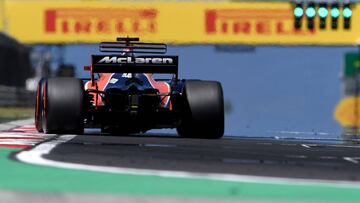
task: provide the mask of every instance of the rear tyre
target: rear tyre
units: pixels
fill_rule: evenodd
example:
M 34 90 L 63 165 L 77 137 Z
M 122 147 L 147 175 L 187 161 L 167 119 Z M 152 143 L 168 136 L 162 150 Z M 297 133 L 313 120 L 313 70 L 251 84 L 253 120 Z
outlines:
M 183 94 L 184 100 L 184 113 L 182 117 L 179 125 L 177 129 L 178 134 L 183 137 L 194 138 L 217 139 L 221 138 L 224 133 L 224 110 L 223 93 L 222 88 L 220 83 L 215 81 L 210 81 L 188 80 L 190 81 L 185 81 Z
M 43 132 L 42 123 L 43 108 L 44 102 L 44 96 L 43 91 L 44 93 L 44 88 L 43 84 L 46 80 L 47 79 L 43 78 L 39 80 L 36 93 L 35 113 L 35 126 L 38 132 Z
M 84 94 L 83 84 L 81 80 L 74 78 L 49 78 L 44 84 L 44 114 L 42 122 L 43 130 L 46 133 L 54 133 L 61 134 L 65 133 L 78 134 L 82 134 L 84 130 Z

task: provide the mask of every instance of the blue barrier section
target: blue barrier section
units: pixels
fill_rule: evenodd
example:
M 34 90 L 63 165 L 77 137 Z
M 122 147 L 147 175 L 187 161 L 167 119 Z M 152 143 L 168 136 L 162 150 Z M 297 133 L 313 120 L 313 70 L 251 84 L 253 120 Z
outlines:
M 232 52 L 232 49 L 218 49 L 210 45 L 194 45 L 192 46 L 168 46 L 168 54 L 179 55 L 179 68 L 180 78 L 196 78 L 208 80 L 218 80 L 222 83 L 225 95 L 225 100 L 229 111 L 226 115 L 226 135 L 266 137 L 272 136 L 308 138 L 339 138 L 341 133 L 341 126 L 334 120 L 333 115 L 334 110 L 341 97 L 341 72 L 344 62 L 343 56 L 346 51 L 357 51 L 357 47 L 292 47 L 268 46 L 244 49 L 245 51 Z M 90 54 L 98 53 L 97 45 L 74 45 L 66 47 L 65 62 L 74 63 L 77 67 L 77 75 L 84 78 L 88 73 L 82 71 L 82 65 L 90 65 Z

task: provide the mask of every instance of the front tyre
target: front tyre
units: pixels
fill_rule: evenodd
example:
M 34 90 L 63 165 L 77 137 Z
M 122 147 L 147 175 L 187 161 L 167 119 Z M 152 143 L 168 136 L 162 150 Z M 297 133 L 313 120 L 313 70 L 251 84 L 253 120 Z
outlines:
M 221 138 L 224 133 L 224 110 L 223 93 L 221 85 L 219 82 L 213 81 L 187 80 L 189 81 L 185 81 L 183 93 L 184 105 L 184 112 L 179 125 L 177 129 L 178 134 L 183 137 L 194 138 L 217 139 Z
M 84 130 L 84 94 L 83 84 L 81 80 L 74 78 L 49 78 L 44 84 L 44 113 L 42 122 L 43 128 L 44 133 L 54 133 L 61 134 L 65 133 L 78 134 L 82 134 Z

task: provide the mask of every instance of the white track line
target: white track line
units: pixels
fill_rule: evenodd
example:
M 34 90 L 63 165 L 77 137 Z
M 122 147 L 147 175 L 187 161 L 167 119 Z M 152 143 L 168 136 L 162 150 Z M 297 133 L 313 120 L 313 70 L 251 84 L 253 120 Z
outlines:
M 31 139 L 39 139 L 48 137 L 50 136 L 40 136 L 36 134 L 32 133 L 18 133 L 10 132 L 12 133 L 5 132 L 7 133 L 0 132 L 0 139 L 3 139 L 5 137 L 17 138 L 21 139 L 20 138 L 28 139 L 26 138 Z
M 307 148 L 311 148 L 311 147 L 305 144 L 301 144 L 301 146 Z
M 60 161 L 49 160 L 43 157 L 51 152 L 56 146 L 69 141 L 76 137 L 76 135 L 62 135 L 52 140 L 39 144 L 32 149 L 19 152 L 16 156 L 18 160 L 26 163 L 47 166 L 68 169 L 73 169 L 91 171 L 113 173 L 119 174 L 138 175 L 157 176 L 161 177 L 176 178 L 199 179 L 203 179 L 220 181 L 243 182 L 253 183 L 274 184 L 297 185 L 308 185 L 332 187 L 360 188 L 360 183 L 347 181 L 337 181 L 315 180 L 305 179 L 268 177 L 245 175 L 227 174 L 205 173 L 199 173 L 179 171 L 156 170 L 146 169 L 142 169 L 119 167 L 98 166 L 73 163 L 68 163 Z
M 352 163 L 357 164 L 359 163 L 359 161 L 353 157 L 343 157 L 343 159 Z
M 5 144 L 21 145 L 34 145 L 40 142 L 42 140 L 38 141 L 40 140 L 17 140 L 7 139 L 1 140 L 0 138 L 0 145 Z

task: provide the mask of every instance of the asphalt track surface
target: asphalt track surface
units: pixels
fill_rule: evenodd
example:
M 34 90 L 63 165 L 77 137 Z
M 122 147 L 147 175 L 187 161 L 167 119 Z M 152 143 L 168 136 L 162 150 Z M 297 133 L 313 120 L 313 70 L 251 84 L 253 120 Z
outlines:
M 266 139 L 227 137 L 219 140 L 191 139 L 179 138 L 175 136 L 153 135 L 119 136 L 94 134 L 96 135 L 80 135 L 69 141 L 57 146 L 48 154 L 44 158 L 51 160 L 89 165 L 162 170 L 207 173 L 235 174 L 274 177 L 329 180 L 360 181 L 360 146 L 355 144 L 334 144 L 305 141 Z
M 174 135 L 150 134 L 129 136 L 100 134 L 98 130 L 87 130 L 85 135 L 46 135 L 36 132 L 34 126 L 24 122 L 3 127 L 2 138 L 15 144 L 24 138 L 28 147 L 15 150 L 2 148 L 0 161 L 3 168 L 0 173 L 1 179 L 0 202 L 83 202 L 181 202 L 276 202 L 281 199 L 287 202 L 328 202 L 359 202 L 359 179 L 360 145 L 353 143 L 342 144 L 341 140 L 319 140 L 315 138 L 306 140 L 238 137 L 225 137 L 219 140 L 193 139 L 180 138 Z M 37 143 L 29 143 L 27 139 L 36 139 Z M 9 138 L 14 137 L 13 141 Z

